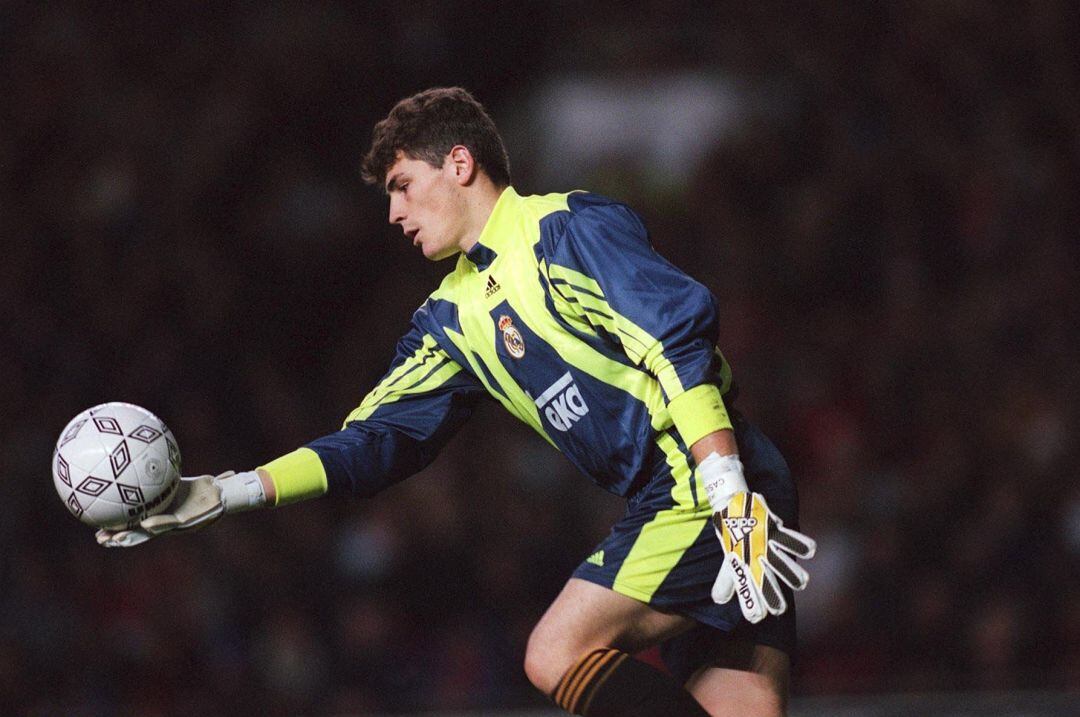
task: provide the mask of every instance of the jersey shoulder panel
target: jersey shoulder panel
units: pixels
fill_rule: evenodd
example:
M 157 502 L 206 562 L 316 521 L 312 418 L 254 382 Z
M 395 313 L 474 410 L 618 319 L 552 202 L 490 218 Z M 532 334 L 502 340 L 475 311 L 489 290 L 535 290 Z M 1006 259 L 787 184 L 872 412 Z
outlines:
M 580 190 L 563 194 L 546 196 L 557 196 L 564 199 L 563 206 L 552 206 L 551 211 L 539 218 L 541 233 L 541 252 L 550 260 L 556 256 L 567 235 L 572 234 L 578 242 L 589 242 L 602 237 L 606 240 L 612 233 L 636 237 L 646 237 L 647 233 L 638 215 L 626 204 L 602 195 Z
M 580 189 L 565 193 L 551 193 L 543 195 L 532 195 L 523 197 L 523 204 L 527 211 L 531 213 L 535 219 L 539 220 L 555 212 L 568 211 L 570 196 L 575 193 L 580 193 Z

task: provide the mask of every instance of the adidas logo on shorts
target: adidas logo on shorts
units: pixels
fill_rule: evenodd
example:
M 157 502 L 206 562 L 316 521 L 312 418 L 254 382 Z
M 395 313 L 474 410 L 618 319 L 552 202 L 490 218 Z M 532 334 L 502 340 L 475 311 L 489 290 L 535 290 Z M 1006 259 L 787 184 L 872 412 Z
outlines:
M 586 560 L 586 562 L 595 565 L 603 567 L 604 563 L 604 551 L 600 550 L 589 556 Z

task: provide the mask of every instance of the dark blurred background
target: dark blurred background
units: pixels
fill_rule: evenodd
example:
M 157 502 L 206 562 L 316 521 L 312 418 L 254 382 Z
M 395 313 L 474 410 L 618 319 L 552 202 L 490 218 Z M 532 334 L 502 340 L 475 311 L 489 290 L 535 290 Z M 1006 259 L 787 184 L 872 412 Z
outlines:
M 712 288 L 722 305 L 721 343 L 742 388 L 738 406 L 771 434 L 791 461 L 803 494 L 803 526 L 821 545 L 799 613 L 802 646 L 793 684 L 796 695 L 996 688 L 1077 688 L 1080 683 L 1080 484 L 1077 480 L 1079 75 L 1075 44 L 1080 18 L 1073 2 L 819 2 L 811 5 L 533 2 L 463 3 L 0 3 L 0 260 L 3 492 L 0 508 L 0 714 L 317 714 L 544 706 L 520 668 L 528 630 L 622 509 L 493 404 L 482 410 L 429 470 L 370 501 L 321 501 L 229 518 L 209 530 L 124 551 L 103 551 L 54 494 L 48 460 L 61 427 L 83 408 L 112 399 L 140 403 L 161 415 L 177 434 L 188 475 L 251 468 L 336 428 L 383 372 L 411 313 L 452 264 L 429 265 L 386 221 L 386 199 L 358 179 L 371 128 L 399 98 L 433 85 L 462 84 L 484 101 L 507 138 L 516 189 L 525 194 L 586 188 L 626 200 L 645 216 L 657 249 Z

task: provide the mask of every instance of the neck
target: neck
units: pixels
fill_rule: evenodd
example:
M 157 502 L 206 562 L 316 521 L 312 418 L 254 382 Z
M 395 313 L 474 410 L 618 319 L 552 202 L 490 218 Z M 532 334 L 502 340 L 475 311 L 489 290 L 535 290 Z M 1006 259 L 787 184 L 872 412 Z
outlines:
M 491 215 L 498 200 L 505 188 L 498 186 L 483 176 L 474 187 L 475 191 L 468 193 L 465 199 L 465 231 L 459 244 L 461 251 L 467 252 L 476 244 L 481 233 Z

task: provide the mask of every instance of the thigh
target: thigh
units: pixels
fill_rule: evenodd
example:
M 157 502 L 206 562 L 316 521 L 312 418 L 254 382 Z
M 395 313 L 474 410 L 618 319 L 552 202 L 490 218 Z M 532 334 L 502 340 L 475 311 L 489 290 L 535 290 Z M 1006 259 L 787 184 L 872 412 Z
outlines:
M 708 664 L 697 670 L 685 684 L 687 690 L 713 715 L 777 717 L 786 713 L 790 673 L 790 657 L 779 649 L 746 641 L 737 640 L 732 642 Z
M 530 679 L 546 694 L 553 692 L 562 676 L 581 656 L 598 647 L 613 647 L 632 654 L 660 643 L 678 640 L 697 629 L 715 630 L 683 616 L 657 611 L 646 604 L 590 582 L 572 578 L 546 612 L 530 636 L 526 661 Z M 743 639 L 723 639 L 721 648 L 712 650 L 705 664 L 696 670 L 685 683 L 686 688 L 711 715 L 772 716 L 784 715 L 790 670 L 790 659 L 782 650 Z
M 598 647 L 613 647 L 632 654 L 687 631 L 698 623 L 683 616 L 661 612 L 640 601 L 617 593 L 607 588 L 581 579 L 571 578 L 540 620 L 530 636 L 526 654 L 527 672 L 540 689 L 550 692 L 562 676 L 583 654 Z
M 572 577 L 535 627 L 538 632 L 557 633 L 569 641 L 587 643 L 584 647 L 606 646 L 615 647 L 626 652 L 637 652 L 683 632 L 696 625 L 695 621 L 680 615 L 660 612 L 639 601 L 590 582 Z
M 690 630 L 664 642 L 661 648 L 661 656 L 670 673 L 681 682 L 686 682 L 704 665 L 722 665 L 733 667 L 738 665 L 740 657 L 745 654 L 745 648 L 739 645 L 760 645 L 773 648 L 785 654 L 790 662 L 796 654 L 797 610 L 792 591 L 784 585 L 782 589 L 789 608 L 779 616 L 770 615 L 756 625 L 742 620 L 731 630 L 721 630 L 701 623 Z

